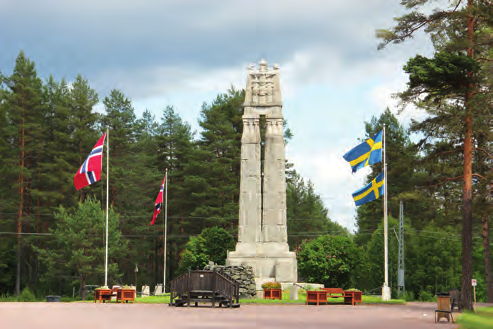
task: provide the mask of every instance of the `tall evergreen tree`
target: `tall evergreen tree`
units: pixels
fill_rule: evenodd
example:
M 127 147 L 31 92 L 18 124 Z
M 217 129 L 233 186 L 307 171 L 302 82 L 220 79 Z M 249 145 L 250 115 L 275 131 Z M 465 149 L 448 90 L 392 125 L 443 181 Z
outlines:
M 484 42 L 477 42 L 483 35 L 484 28 L 491 25 L 491 14 L 493 9 L 489 1 L 466 0 L 468 1 L 451 0 L 441 8 L 435 10 L 429 15 L 419 12 L 419 8 L 430 2 L 430 0 L 401 2 L 412 12 L 397 19 L 397 25 L 389 31 L 382 30 L 378 33 L 383 39 L 382 47 L 389 42 L 400 43 L 412 36 L 414 32 L 425 27 L 440 52 L 434 59 L 425 59 L 419 56 L 409 63 L 408 70 L 412 72 L 408 93 L 400 96 L 405 100 L 431 103 L 437 108 L 447 108 L 451 104 L 443 99 L 452 100 L 461 111 L 454 116 L 454 122 L 460 121 L 462 133 L 463 174 L 461 178 L 464 183 L 463 187 L 462 206 L 463 215 L 462 224 L 462 288 L 461 301 L 464 309 L 472 309 L 472 289 L 470 284 L 472 277 L 472 228 L 473 174 L 472 170 L 473 156 L 473 140 L 474 128 L 473 123 L 478 113 L 478 108 L 474 106 L 474 95 L 478 92 L 477 67 L 475 59 L 484 47 Z
M 287 179 L 287 189 L 286 193 L 288 241 L 291 250 L 295 250 L 306 239 L 313 239 L 320 235 L 331 234 L 335 235 L 350 234 L 347 230 L 337 223 L 334 222 L 330 219 L 328 210 L 324 205 L 322 200 L 315 190 L 312 182 L 305 183 L 303 178 L 294 170 L 288 172 Z
M 17 233 L 28 232 L 32 207 L 31 199 L 33 172 L 36 164 L 34 160 L 39 149 L 43 144 L 43 127 L 39 124 L 43 115 L 42 82 L 37 76 L 35 64 L 26 57 L 22 51 L 17 58 L 13 74 L 4 81 L 9 89 L 4 98 L 4 104 L 10 124 L 5 129 L 10 139 L 16 141 L 16 145 L 12 145 L 17 155 L 17 159 L 11 158 L 9 165 L 17 167 L 18 180 L 16 185 L 17 189 Z M 17 267 L 15 291 L 17 296 L 20 292 L 22 239 L 18 233 L 17 244 Z
M 399 205 L 399 201 L 404 198 L 409 200 L 409 211 L 413 206 L 418 208 L 412 211 L 416 216 L 417 221 L 423 220 L 419 217 L 419 204 L 413 204 L 413 193 L 416 179 L 412 164 L 415 160 L 409 135 L 389 109 L 387 108 L 380 117 L 372 117 L 371 121 L 365 123 L 366 135 L 364 140 L 374 136 L 383 129 L 384 123 L 386 127 L 386 135 L 385 137 L 386 147 L 388 202 L 388 207 L 389 217 L 398 213 Z M 358 207 L 356 221 L 358 228 L 358 233 L 356 239 L 357 243 L 361 245 L 365 244 L 372 238 L 367 234 L 374 231 L 383 220 L 383 203 L 381 199 L 367 203 Z M 383 171 L 383 163 L 381 162 L 371 166 L 372 170 L 371 174 L 366 178 L 366 184 L 369 183 Z
M 87 80 L 80 75 L 78 75 L 72 85 L 70 92 L 70 98 L 68 108 L 72 114 L 70 118 L 70 124 L 73 130 L 72 137 L 72 145 L 74 152 L 72 154 L 72 159 L 67 159 L 76 166 L 75 173 L 85 160 L 88 154 L 87 152 L 90 151 L 99 137 L 95 130 L 98 116 L 93 110 L 94 106 L 98 103 L 98 96 L 95 90 L 91 88 Z M 84 195 L 92 191 L 96 191 L 97 187 L 93 184 L 79 191 L 79 200 L 82 201 Z
M 187 178 L 195 185 L 195 191 L 192 196 L 197 205 L 191 216 L 196 217 L 203 217 L 203 221 L 201 221 L 200 230 L 208 226 L 215 225 L 225 227 L 234 227 L 238 217 L 240 162 L 242 127 L 242 115 L 243 111 L 242 104 L 244 100 L 244 91 L 236 90 L 232 88 L 225 94 L 220 94 L 210 105 L 204 104 L 200 115 L 199 124 L 202 129 L 198 143 L 198 150 L 191 155 L 192 162 L 189 168 L 195 172 Z

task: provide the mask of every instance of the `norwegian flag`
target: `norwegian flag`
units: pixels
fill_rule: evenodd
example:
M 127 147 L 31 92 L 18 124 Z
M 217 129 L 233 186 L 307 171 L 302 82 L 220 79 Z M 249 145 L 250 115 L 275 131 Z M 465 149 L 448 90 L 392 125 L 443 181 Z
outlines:
M 90 185 L 100 180 L 101 176 L 102 166 L 102 154 L 106 132 L 99 140 L 96 144 L 88 157 L 75 175 L 74 178 L 74 184 L 77 190 L 79 190 L 86 186 Z
M 163 200 L 164 186 L 166 178 L 166 176 L 165 174 L 159 193 L 155 202 L 155 206 L 153 218 L 151 223 L 149 224 L 152 225 L 153 225 L 157 216 L 160 212 L 162 207 Z

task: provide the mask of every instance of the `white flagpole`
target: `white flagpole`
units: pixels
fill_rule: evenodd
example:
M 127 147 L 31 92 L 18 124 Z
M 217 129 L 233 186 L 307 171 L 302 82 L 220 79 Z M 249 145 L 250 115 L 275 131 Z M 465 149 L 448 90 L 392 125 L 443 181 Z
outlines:
M 107 128 L 106 136 L 107 140 L 107 188 L 106 209 L 106 232 L 105 263 L 105 285 L 103 286 L 107 287 L 108 267 L 108 212 L 109 206 L 108 208 L 109 198 L 109 129 Z
M 383 154 L 384 176 L 384 260 L 385 264 L 384 265 L 384 280 L 385 278 L 382 294 L 382 300 L 387 301 L 391 299 L 390 294 L 390 289 L 388 285 L 388 231 L 387 208 L 387 175 L 386 152 L 386 127 L 384 123 L 383 128 Z
M 168 169 L 166 167 L 165 182 L 165 210 L 165 217 L 163 225 L 164 225 L 163 233 L 164 237 L 164 268 L 163 266 L 164 271 L 163 284 L 163 293 L 167 292 L 166 291 L 166 265 L 167 235 L 167 194 L 168 176 L 167 178 L 168 173 Z

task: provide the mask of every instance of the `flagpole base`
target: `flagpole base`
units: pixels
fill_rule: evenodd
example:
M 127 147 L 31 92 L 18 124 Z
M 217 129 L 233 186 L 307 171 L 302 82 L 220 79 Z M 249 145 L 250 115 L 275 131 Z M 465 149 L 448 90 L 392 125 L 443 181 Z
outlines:
M 382 301 L 390 301 L 391 299 L 391 292 L 390 287 L 389 287 L 385 285 L 382 288 Z

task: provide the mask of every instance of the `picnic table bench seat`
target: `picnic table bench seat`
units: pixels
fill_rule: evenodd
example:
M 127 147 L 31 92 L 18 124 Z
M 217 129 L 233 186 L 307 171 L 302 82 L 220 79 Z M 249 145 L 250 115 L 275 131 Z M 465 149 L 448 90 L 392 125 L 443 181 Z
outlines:
M 344 297 L 344 290 L 341 288 L 322 288 L 322 290 L 326 292 L 328 298 L 339 298 Z

